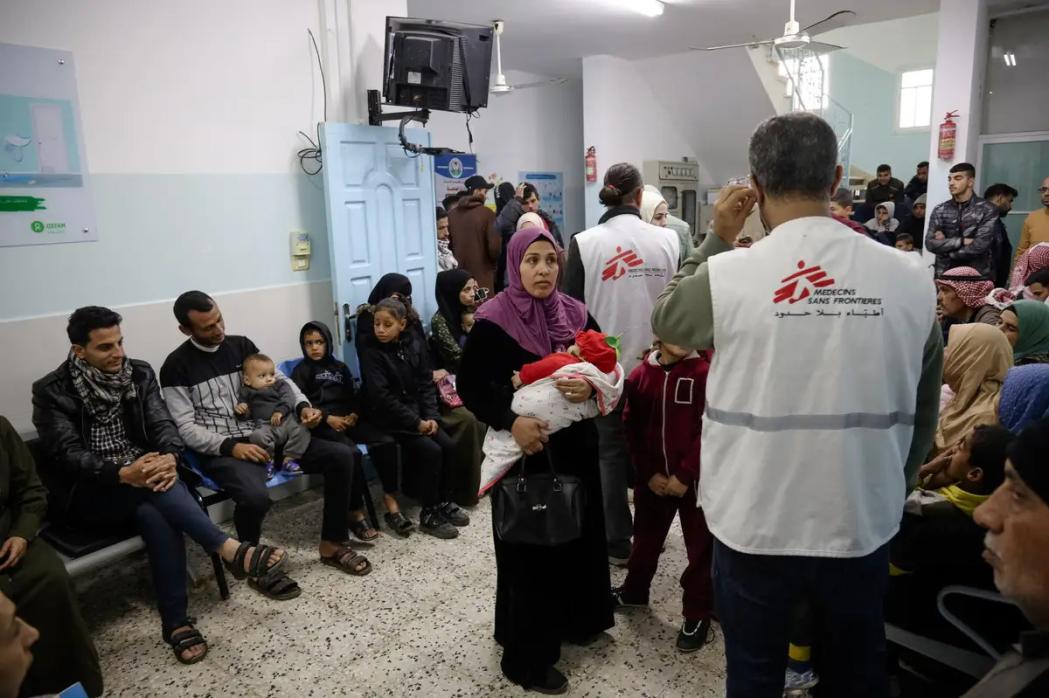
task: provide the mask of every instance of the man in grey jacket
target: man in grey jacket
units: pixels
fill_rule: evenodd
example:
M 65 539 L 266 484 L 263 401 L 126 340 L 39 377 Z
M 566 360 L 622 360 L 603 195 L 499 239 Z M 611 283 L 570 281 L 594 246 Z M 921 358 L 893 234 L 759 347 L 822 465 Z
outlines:
M 930 217 L 926 237 L 926 249 L 936 255 L 935 269 L 937 276 L 952 268 L 966 266 L 974 268 L 982 275 L 993 278 L 994 274 L 993 247 L 995 240 L 995 225 L 999 217 L 998 209 L 995 205 L 976 196 L 973 190 L 975 179 L 975 168 L 970 163 L 958 163 L 949 170 L 949 191 L 952 198 L 936 206 Z

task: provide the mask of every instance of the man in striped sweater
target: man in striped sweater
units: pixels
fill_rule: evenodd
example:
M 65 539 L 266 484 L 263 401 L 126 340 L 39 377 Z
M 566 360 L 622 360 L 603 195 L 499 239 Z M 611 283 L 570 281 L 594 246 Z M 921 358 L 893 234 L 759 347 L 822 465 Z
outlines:
M 239 539 L 257 543 L 261 535 L 262 522 L 272 503 L 266 486 L 268 454 L 264 449 L 249 442 L 248 437 L 257 425 L 256 421 L 239 419 L 234 411 L 241 382 L 241 368 L 244 358 L 259 351 L 248 337 L 226 335 L 222 314 L 215 300 L 201 291 L 188 291 L 175 300 L 174 311 L 180 331 L 189 338 L 167 357 L 159 373 L 165 400 L 187 447 L 201 455 L 200 466 L 235 502 L 234 521 Z M 321 539 L 319 550 L 322 560 L 354 575 L 366 574 L 371 568 L 367 560 L 347 546 L 350 484 L 354 465 L 353 451 L 341 444 L 314 438 L 299 462 L 303 472 L 324 474 L 324 501 Z M 290 386 L 296 398 L 295 412 L 301 424 L 311 429 L 319 423 L 321 412 L 312 406 L 294 383 L 278 371 L 278 378 Z M 267 588 L 259 588 L 262 593 L 270 595 Z

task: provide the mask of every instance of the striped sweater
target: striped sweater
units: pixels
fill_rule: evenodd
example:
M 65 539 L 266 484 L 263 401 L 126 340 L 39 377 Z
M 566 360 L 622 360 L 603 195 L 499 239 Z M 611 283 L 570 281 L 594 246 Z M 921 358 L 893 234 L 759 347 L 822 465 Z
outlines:
M 187 447 L 202 454 L 230 456 L 235 442 L 245 440 L 260 423 L 256 420 L 239 419 L 234 411 L 241 384 L 241 366 L 245 357 L 258 351 L 256 345 L 246 337 L 228 335 L 215 352 L 204 351 L 188 340 L 168 355 L 160 371 L 160 380 L 167 406 Z M 277 377 L 291 387 L 295 397 L 296 413 L 309 402 L 295 384 L 278 370 Z

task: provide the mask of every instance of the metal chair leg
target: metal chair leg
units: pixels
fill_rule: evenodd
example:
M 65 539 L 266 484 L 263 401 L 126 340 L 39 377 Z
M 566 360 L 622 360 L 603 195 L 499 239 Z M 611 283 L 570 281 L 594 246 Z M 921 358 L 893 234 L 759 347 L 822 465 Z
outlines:
M 365 474 L 362 460 L 355 469 L 353 487 L 361 488 L 366 509 L 368 519 L 371 525 L 375 530 L 379 530 L 379 524 L 375 507 Z
M 221 600 L 229 600 L 230 594 L 227 578 L 226 580 L 225 570 L 220 557 L 217 552 L 211 554 L 211 559 L 217 584 L 219 589 Z

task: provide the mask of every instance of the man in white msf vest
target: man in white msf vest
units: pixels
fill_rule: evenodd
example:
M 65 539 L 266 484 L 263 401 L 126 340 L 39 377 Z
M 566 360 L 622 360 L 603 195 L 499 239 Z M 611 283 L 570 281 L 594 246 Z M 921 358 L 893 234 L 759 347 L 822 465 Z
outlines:
M 727 186 L 716 205 L 714 231 L 687 261 L 658 301 L 652 319 L 655 332 L 667 342 L 702 349 L 715 347 L 703 423 L 700 500 L 715 541 L 713 572 L 717 612 L 725 635 L 728 697 L 782 695 L 792 609 L 807 602 L 816 620 L 815 649 L 826 696 L 887 696 L 882 601 L 888 574 L 887 544 L 898 529 L 906 493 L 934 440 L 942 366 L 942 341 L 935 319 L 935 290 L 921 259 L 857 235 L 828 215 L 828 201 L 842 179 L 835 134 L 825 120 L 803 111 L 774 117 L 760 124 L 751 138 L 749 154 L 753 188 Z M 769 236 L 748 249 L 733 250 L 731 245 L 756 200 Z
M 678 268 L 679 243 L 675 232 L 642 221 L 640 214 L 643 184 L 640 172 L 630 163 L 617 163 L 608 168 L 599 197 L 607 209 L 597 225 L 574 236 L 569 247 L 563 285 L 563 291 L 582 301 L 603 332 L 620 337 L 620 362 L 627 376 L 641 361 L 641 355 L 652 343 L 650 314 L 656 299 Z M 605 528 L 610 563 L 625 567 L 631 550 L 630 540 L 633 527 L 627 497 L 631 467 L 622 420 L 622 400 L 611 414 L 596 418 Z

